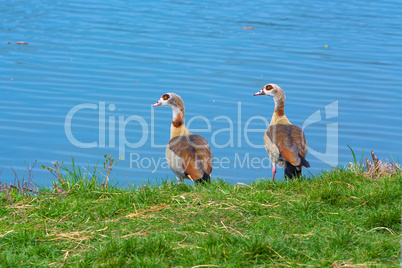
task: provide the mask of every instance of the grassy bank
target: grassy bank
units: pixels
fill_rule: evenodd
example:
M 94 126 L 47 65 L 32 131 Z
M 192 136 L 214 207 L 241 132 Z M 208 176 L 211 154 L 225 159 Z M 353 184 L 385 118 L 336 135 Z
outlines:
M 43 188 L 39 196 L 23 196 L 11 191 L 10 196 L 15 203 L 11 205 L 4 193 L 0 193 L 0 267 L 35 266 L 108 266 L 163 267 L 167 266 L 184 267 L 227 267 L 290 266 L 309 265 L 319 267 L 340 267 L 344 265 L 379 266 L 398 266 L 400 245 L 401 193 L 402 175 L 384 176 L 375 180 L 364 177 L 362 173 L 344 170 L 333 170 L 309 180 L 298 180 L 287 182 L 260 180 L 248 185 L 232 185 L 219 180 L 210 185 L 198 187 L 162 182 L 156 186 L 145 186 L 134 189 L 121 189 L 111 186 L 103 190 L 97 182 L 80 178 L 72 173 L 64 177 L 64 184 L 60 185 L 66 192 Z

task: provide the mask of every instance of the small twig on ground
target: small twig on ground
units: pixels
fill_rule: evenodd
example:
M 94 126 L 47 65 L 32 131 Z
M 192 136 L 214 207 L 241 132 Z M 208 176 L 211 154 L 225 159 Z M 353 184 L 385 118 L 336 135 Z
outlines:
M 6 195 L 7 200 L 12 204 L 14 204 L 13 200 L 12 200 L 10 195 L 9 192 L 8 187 L 7 189 L 7 185 L 5 182 L 3 185 L 3 189 L 2 189 L 3 191 Z
M 55 167 L 56 173 L 57 171 L 58 178 L 60 181 L 60 182 L 64 184 L 64 181 L 60 173 L 60 168 L 58 162 L 59 161 L 57 161 L 53 163 Z
M 372 179 L 378 179 L 385 175 L 392 176 L 396 173 L 401 172 L 401 168 L 397 163 L 393 163 L 389 161 L 383 161 L 378 159 L 375 155 L 373 151 L 371 151 L 371 155 L 372 161 L 367 157 L 365 159 L 365 164 L 355 163 L 357 164 L 351 163 L 349 163 L 349 170 L 352 170 L 356 172 L 360 172 L 363 176 L 368 177 Z
M 16 188 L 22 195 L 24 198 L 24 187 L 23 189 L 24 181 L 24 177 L 20 180 L 15 170 L 10 166 L 10 167 L 13 172 L 15 176 L 14 177 L 14 188 Z M 11 184 L 10 187 L 12 186 Z
M 378 158 L 376 158 L 374 153 L 371 149 L 371 154 L 373 161 L 375 169 L 375 172 L 377 172 L 379 168 L 378 165 Z
M 114 162 L 114 157 L 113 159 L 111 155 L 108 155 L 110 156 L 104 155 L 105 159 L 104 166 L 105 172 L 106 170 L 106 175 L 99 171 L 97 167 L 95 167 L 96 172 L 97 171 L 106 178 L 105 182 L 101 184 L 102 186 L 103 191 L 107 186 L 109 179 L 110 173 L 112 170 L 114 166 L 116 166 L 121 159 L 120 159 L 116 162 Z
M 70 192 L 65 190 L 58 185 L 58 183 L 64 184 L 64 181 L 62 176 L 60 172 L 60 166 L 58 162 L 58 161 L 52 162 L 53 166 L 54 164 L 54 169 L 42 165 L 42 168 L 47 170 L 53 175 L 57 178 L 58 182 L 54 182 L 55 186 L 54 188 L 56 189 L 57 193 L 44 193 L 47 195 L 62 195 L 64 196 L 68 194 Z M 63 162 L 60 163 L 63 164 Z
M 14 184 L 10 184 L 8 188 L 6 183 L 3 184 L 3 188 L 1 182 L 0 183 L 0 188 L 6 195 L 8 201 L 13 204 L 14 203 L 11 198 L 10 192 L 14 189 L 16 189 L 18 194 L 21 194 L 23 198 L 24 197 L 29 195 L 30 194 L 39 194 L 39 190 L 37 190 L 34 184 L 32 173 L 32 169 L 33 169 L 36 163 L 36 160 L 32 167 L 28 167 L 27 163 L 24 161 L 29 173 L 28 180 L 29 181 L 25 181 L 24 176 L 20 179 L 17 174 L 15 170 L 10 166 L 10 167 L 14 174 Z M 2 169 L 0 170 L 0 174 L 1 176 Z
M 19 183 L 21 182 L 19 180 L 17 183 L 17 189 L 21 192 L 22 196 L 23 198 L 24 196 L 24 192 L 23 183 Z M 23 178 L 24 180 L 24 177 Z
M 28 170 L 28 186 L 25 187 L 32 186 L 33 190 L 35 188 L 34 183 L 34 178 L 32 174 L 32 171 L 35 166 L 37 162 L 37 161 L 36 159 L 34 163 L 31 167 L 31 163 L 30 162 L 30 166 L 29 168 L 25 160 L 24 161 L 25 165 Z
M 20 180 L 17 174 L 14 169 L 10 166 L 10 167 L 13 172 L 15 176 L 14 177 L 14 185 L 17 184 L 17 181 L 21 181 Z
M 64 184 L 64 181 L 61 175 L 60 171 L 60 167 L 58 161 L 57 161 L 53 162 L 53 163 L 55 167 L 55 170 L 52 169 L 52 168 L 44 166 L 43 164 L 42 167 L 42 168 L 47 170 L 53 175 L 62 183 Z M 63 163 L 62 161 L 61 164 Z

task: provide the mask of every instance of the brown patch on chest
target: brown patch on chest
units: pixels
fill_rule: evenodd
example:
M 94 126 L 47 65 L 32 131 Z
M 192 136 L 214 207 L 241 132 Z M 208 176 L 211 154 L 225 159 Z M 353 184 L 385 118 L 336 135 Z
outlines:
M 278 110 L 278 108 L 273 111 L 279 116 L 283 116 L 284 115 L 284 111 L 283 106 L 280 110 L 280 107 Z
M 184 124 L 184 117 L 180 112 L 172 121 L 172 125 L 177 128 L 178 128 Z

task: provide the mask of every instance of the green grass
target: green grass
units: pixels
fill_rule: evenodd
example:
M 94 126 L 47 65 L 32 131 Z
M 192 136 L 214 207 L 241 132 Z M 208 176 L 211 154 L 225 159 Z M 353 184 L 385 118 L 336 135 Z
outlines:
M 102 190 L 100 184 L 74 171 L 65 174 L 63 189 L 69 191 L 67 195 L 47 194 L 56 191 L 44 188 L 39 196 L 23 197 L 15 192 L 10 193 L 15 203 L 10 205 L 4 193 L 0 193 L 0 267 L 42 266 L 105 267 L 259 267 L 286 266 L 339 267 L 346 265 L 397 267 L 400 261 L 400 235 L 402 175 L 385 176 L 377 180 L 368 179 L 352 171 L 334 169 L 308 180 L 301 179 L 287 182 L 259 180 L 248 185 L 234 185 L 218 180 L 206 186 L 179 185 L 162 181 L 157 184 L 131 189 L 122 189 L 115 186 Z

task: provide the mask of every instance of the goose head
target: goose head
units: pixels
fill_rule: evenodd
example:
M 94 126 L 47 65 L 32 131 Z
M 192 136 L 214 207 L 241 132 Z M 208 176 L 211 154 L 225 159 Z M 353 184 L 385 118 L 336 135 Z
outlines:
M 176 107 L 181 109 L 182 107 L 184 110 L 184 105 L 183 101 L 180 96 L 174 93 L 166 93 L 161 96 L 161 97 L 153 106 L 153 107 L 162 106 L 168 106 L 172 108 L 176 108 Z
M 278 85 L 274 84 L 267 84 L 259 91 L 254 94 L 254 96 L 265 95 L 270 96 L 274 98 L 280 97 L 284 97 L 285 95 L 283 91 Z
M 161 96 L 161 97 L 153 106 L 153 107 L 162 106 L 167 106 L 172 108 L 173 112 L 173 117 L 176 117 L 177 114 L 182 114 L 183 117 L 184 115 L 184 105 L 183 101 L 180 96 L 174 93 L 166 93 Z

